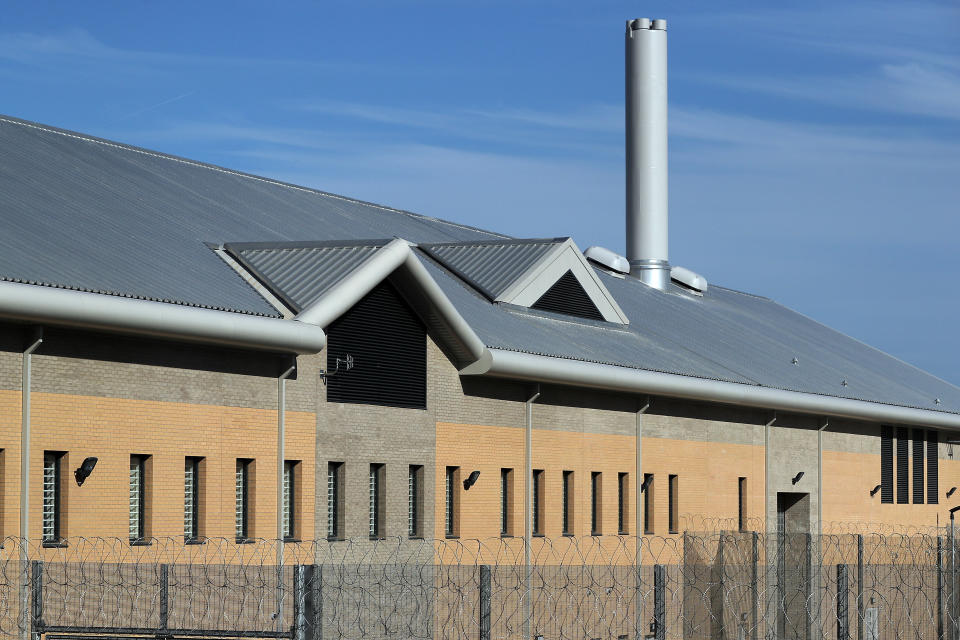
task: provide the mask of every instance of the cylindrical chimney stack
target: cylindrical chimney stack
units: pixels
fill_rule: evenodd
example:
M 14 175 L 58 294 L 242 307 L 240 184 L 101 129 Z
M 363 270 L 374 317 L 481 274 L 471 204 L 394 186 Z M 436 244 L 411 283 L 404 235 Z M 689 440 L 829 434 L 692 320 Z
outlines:
M 632 275 L 649 285 L 664 290 L 670 282 L 670 268 L 668 260 L 667 89 L 667 42 L 666 21 L 641 18 L 627 22 L 625 44 L 626 100 L 626 249 Z

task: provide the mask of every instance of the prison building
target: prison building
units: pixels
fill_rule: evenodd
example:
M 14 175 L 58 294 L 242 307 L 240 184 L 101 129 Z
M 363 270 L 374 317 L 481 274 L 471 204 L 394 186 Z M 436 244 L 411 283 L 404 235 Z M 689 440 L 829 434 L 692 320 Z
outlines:
M 627 29 L 627 256 L 594 246 L 584 252 L 571 238 L 519 238 L 430 217 L 11 117 L 0 117 L 0 532 L 56 548 L 77 537 L 117 537 L 135 545 L 174 535 L 187 544 L 210 538 L 304 540 L 672 535 L 695 530 L 819 531 L 850 525 L 936 527 L 959 498 L 951 433 L 960 427 L 960 389 L 761 296 L 717 285 L 667 261 L 665 26 L 659 21 L 633 21 Z

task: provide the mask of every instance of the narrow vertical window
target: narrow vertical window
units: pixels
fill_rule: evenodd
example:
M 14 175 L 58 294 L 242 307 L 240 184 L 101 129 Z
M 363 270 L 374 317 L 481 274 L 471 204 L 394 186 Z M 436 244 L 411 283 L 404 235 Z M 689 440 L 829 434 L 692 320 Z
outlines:
M 629 506 L 629 473 L 622 472 L 618 474 L 618 535 L 628 535 Z
M 337 539 L 342 537 L 342 513 L 341 486 L 343 470 L 343 462 L 328 462 L 327 485 L 327 537 L 332 540 Z
M 892 504 L 894 500 L 893 448 L 893 429 L 889 426 L 883 426 L 881 429 L 881 503 L 887 503 Z
M 678 502 L 679 498 L 678 491 L 678 475 L 669 475 L 668 480 L 668 490 L 669 512 L 668 525 L 669 533 L 674 534 L 678 533 L 679 525 L 679 507 Z
M 194 541 L 200 538 L 200 507 L 199 503 L 200 485 L 200 466 L 201 458 L 193 457 L 186 457 L 184 471 L 184 536 L 187 541 Z
M 422 484 L 423 465 L 410 465 L 408 475 L 408 536 L 412 538 L 422 536 L 421 516 Z
M 913 491 L 912 500 L 914 504 L 923 504 L 925 491 L 924 472 L 924 431 L 919 429 L 913 429 L 913 435 L 912 450 L 913 456 L 912 472 L 913 480 Z
M 249 503 L 251 490 L 250 483 L 250 459 L 236 459 L 235 486 L 235 533 L 238 543 L 249 539 L 250 529 L 249 525 L 250 513 L 250 507 Z
M 738 527 L 739 531 L 745 531 L 747 527 L 747 477 L 738 477 Z
M 449 537 L 455 537 L 457 534 L 458 520 L 456 516 L 456 508 L 457 498 L 456 483 L 459 473 L 459 467 L 449 466 L 445 470 L 445 520 L 444 527 L 445 535 Z
M 655 528 L 654 515 L 655 517 L 654 488 L 654 474 L 644 474 L 643 488 L 644 496 L 644 534 L 649 535 L 654 534 Z
M 939 474 L 938 467 L 939 453 L 938 432 L 930 429 L 927 433 L 927 444 L 926 448 L 927 456 L 927 500 L 929 504 L 939 504 Z
M 60 491 L 61 479 L 60 464 L 63 453 L 49 451 L 44 453 L 43 472 L 42 530 L 42 542 L 47 543 L 58 543 L 61 538 L 61 506 Z
M 591 535 L 601 535 L 602 519 L 602 496 L 601 492 L 602 484 L 602 476 L 601 472 L 591 472 Z
M 512 489 L 512 469 L 506 468 L 502 468 L 500 474 L 500 532 L 501 536 L 508 536 L 512 535 L 512 522 L 511 513 L 512 501 L 511 497 Z
M 574 472 L 571 470 L 564 470 L 562 478 L 562 535 L 572 535 L 574 523 L 574 513 L 573 509 L 574 501 Z
M 384 499 L 383 488 L 384 464 L 371 464 L 369 471 L 369 534 L 371 538 L 379 538 L 383 536 Z
M 533 470 L 532 483 L 532 497 L 533 501 L 532 508 L 532 535 L 543 535 L 544 530 L 544 497 L 543 493 L 544 487 L 544 470 Z
M 296 526 L 298 514 L 297 513 L 297 473 L 299 461 L 288 460 L 284 462 L 283 479 L 282 522 L 283 520 L 282 533 L 284 540 L 293 540 L 297 538 L 297 533 Z
M 896 498 L 897 504 L 909 504 L 909 452 L 908 429 L 903 427 L 896 427 Z
M 146 492 L 145 469 L 146 456 L 136 455 L 131 455 L 129 469 L 129 538 L 131 542 L 141 540 L 145 537 L 145 498 Z

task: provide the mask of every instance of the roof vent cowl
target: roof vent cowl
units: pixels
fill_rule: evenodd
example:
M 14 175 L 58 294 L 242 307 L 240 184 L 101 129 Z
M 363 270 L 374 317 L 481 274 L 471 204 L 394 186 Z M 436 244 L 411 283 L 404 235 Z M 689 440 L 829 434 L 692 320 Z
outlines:
M 673 266 L 670 271 L 671 279 L 676 282 L 685 287 L 700 293 L 707 291 L 708 285 L 706 278 L 699 274 L 683 267 L 677 266 Z
M 620 255 L 609 249 L 598 246 L 591 246 L 584 252 L 584 256 L 591 261 L 601 265 L 612 271 L 623 274 L 630 274 L 630 264 L 626 257 Z

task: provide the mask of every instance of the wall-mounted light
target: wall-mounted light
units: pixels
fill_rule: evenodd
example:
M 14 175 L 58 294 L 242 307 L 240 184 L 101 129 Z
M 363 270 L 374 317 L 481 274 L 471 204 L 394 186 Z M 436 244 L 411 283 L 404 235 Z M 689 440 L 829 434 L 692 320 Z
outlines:
M 98 461 L 98 457 L 86 457 L 79 468 L 77 468 L 74 473 L 76 481 L 78 486 L 82 486 L 84 482 L 90 475 L 94 469 Z
M 480 475 L 480 470 L 476 470 L 471 472 L 469 476 L 463 481 L 464 490 L 469 490 L 477 481 Z
M 792 484 L 796 485 L 804 475 L 804 471 L 802 471 L 792 478 Z
M 951 487 L 946 494 L 947 499 L 948 498 L 951 497 L 954 492 L 956 491 L 957 487 Z
M 881 489 L 881 485 L 879 484 L 869 491 L 871 497 L 875 496 L 877 492 Z

